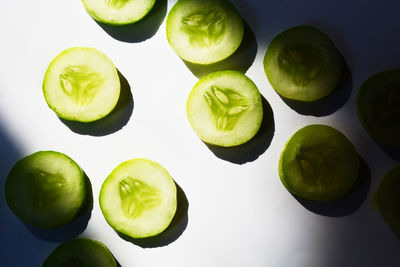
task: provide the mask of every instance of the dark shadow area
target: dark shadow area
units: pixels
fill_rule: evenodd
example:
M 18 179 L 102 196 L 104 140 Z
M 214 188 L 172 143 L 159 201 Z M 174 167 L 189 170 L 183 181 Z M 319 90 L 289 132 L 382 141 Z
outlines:
M 91 217 L 91 213 L 93 208 L 93 195 L 91 183 L 89 179 L 85 173 L 86 186 L 85 189 L 86 194 L 86 198 L 84 203 L 76 217 L 73 221 L 63 226 L 56 228 L 48 229 L 44 229 L 37 227 L 24 223 L 26 227 L 33 235 L 42 240 L 53 242 L 63 242 L 72 239 L 76 237 L 80 234 L 86 229 L 88 222 Z
M 378 143 L 377 143 L 378 145 L 384 153 L 392 159 L 396 161 L 400 161 L 400 147 L 393 147 L 386 145 Z
M 74 132 L 80 134 L 96 136 L 104 136 L 115 132 L 123 128 L 128 122 L 133 112 L 134 107 L 134 103 L 131 91 L 131 87 L 125 77 L 118 71 L 121 87 L 120 96 L 118 101 L 115 107 L 112 112 L 105 117 L 99 120 L 92 122 L 86 123 L 75 121 L 70 121 L 65 119 L 59 118 L 64 124 Z
M 96 21 L 99 26 L 112 37 L 117 40 L 124 42 L 132 43 L 136 43 L 144 41 L 150 38 L 155 35 L 166 16 L 167 12 L 167 0 L 156 0 L 156 1 L 151 11 L 142 19 L 134 23 L 126 25 L 115 26 L 106 24 Z
M 263 117 L 261 125 L 259 130 L 255 136 L 250 140 L 246 143 L 238 146 L 230 147 L 224 147 L 208 144 L 206 143 L 207 147 L 219 158 L 236 164 L 243 164 L 247 162 L 250 162 L 255 160 L 267 150 L 271 143 L 274 135 L 275 130 L 275 126 L 273 112 L 271 107 L 267 100 L 262 96 L 263 113 Z
M 137 239 L 128 236 L 122 233 L 118 232 L 117 233 L 120 237 L 126 241 L 130 242 L 143 248 L 152 248 L 165 246 L 173 242 L 178 239 L 185 230 L 187 226 L 188 222 L 188 213 L 189 203 L 187 198 L 184 192 L 180 186 L 175 182 L 177 190 L 177 209 L 175 214 L 170 224 L 163 232 L 156 236 L 152 237 Z
M 371 172 L 365 160 L 360 156 L 359 157 L 360 164 L 359 169 L 359 174 L 357 179 L 351 190 L 344 196 L 340 199 L 328 202 L 321 202 L 309 200 L 296 196 L 294 196 L 298 202 L 304 206 L 308 210 L 317 214 L 332 217 L 340 217 L 352 214 L 354 212 L 360 207 L 367 197 L 370 188 L 371 182 Z
M 191 63 L 182 59 L 185 64 L 194 75 L 199 79 L 204 76 L 208 74 L 216 71 L 225 70 L 236 70 L 245 73 L 250 67 L 253 63 L 255 59 L 257 52 L 258 48 L 256 38 L 253 31 L 248 24 L 244 21 L 244 34 L 242 42 L 236 51 L 232 55 L 225 59 L 219 62 L 208 65 L 204 65 Z

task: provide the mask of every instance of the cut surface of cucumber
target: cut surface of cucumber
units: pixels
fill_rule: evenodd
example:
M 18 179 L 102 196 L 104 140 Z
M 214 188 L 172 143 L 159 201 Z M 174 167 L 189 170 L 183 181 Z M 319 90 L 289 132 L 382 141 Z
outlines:
M 357 97 L 357 108 L 359 120 L 365 129 L 373 139 L 379 143 L 395 147 L 400 147 L 400 70 L 395 70 L 391 71 L 387 71 L 376 74 L 366 80 L 360 88 Z
M 105 24 L 114 25 L 123 25 L 130 24 L 136 22 L 140 20 L 148 14 L 155 4 L 156 0 L 82 0 L 85 7 L 90 16 L 97 21 Z
M 186 106 L 188 119 L 192 127 L 200 138 L 206 143 L 214 145 L 228 147 L 242 144 L 250 140 L 258 131 L 261 125 L 263 116 L 263 112 L 261 96 L 255 84 L 245 75 L 237 71 L 219 71 L 210 74 L 202 78 L 193 88 L 189 95 Z
M 310 200 L 321 201 L 328 201 L 338 199 L 347 193 L 351 188 L 357 179 L 359 166 L 359 156 L 352 143 L 339 131 L 327 125 L 309 125 L 299 130 L 290 138 L 281 154 L 279 165 L 279 172 L 280 178 L 284 186 L 293 194 Z
M 374 195 L 373 202 L 375 208 L 378 209 L 386 223 L 393 229 L 393 231 L 400 235 L 400 165 L 398 165 L 385 174 L 381 180 L 377 189 Z
M 285 98 L 305 102 L 310 102 L 315 101 L 324 97 L 331 93 L 337 86 L 341 73 L 341 57 L 335 46 L 328 36 L 317 29 L 309 26 L 298 26 L 287 30 L 275 37 L 270 43 L 267 49 L 264 59 L 264 70 L 271 85 L 278 94 Z
M 98 241 L 93 240 L 84 238 L 79 238 L 67 241 L 58 246 L 45 260 L 42 267 L 117 267 L 117 264 L 114 258 L 106 246 L 102 243 Z
M 48 106 L 60 117 L 64 119 L 83 122 L 91 122 L 103 118 L 111 112 L 117 103 L 120 93 L 120 82 L 117 70 L 111 60 L 102 53 L 94 48 L 84 47 L 73 47 L 62 52 L 51 62 L 46 72 L 43 83 L 43 93 Z
M 185 60 L 192 63 L 205 65 L 215 63 L 228 57 L 234 53 L 240 45 L 242 41 L 244 33 L 244 25 L 241 17 L 232 4 L 225 0 L 179 0 L 173 7 L 168 14 L 166 28 L 168 40 L 171 46 L 180 57 Z
M 101 209 L 104 216 L 109 225 L 118 232 L 133 238 L 142 238 L 154 236 L 159 234 L 166 229 L 172 220 L 175 214 L 177 206 L 177 192 L 175 184 L 168 172 L 160 165 L 150 160 L 144 159 L 133 159 L 122 163 L 114 169 L 104 182 L 101 188 L 99 200 Z
M 18 161 L 11 170 L 7 178 L 5 186 L 5 193 L 7 202 L 11 210 L 24 222 L 41 228 L 52 228 L 64 225 L 76 218 L 85 202 L 87 196 L 85 191 L 86 185 L 84 173 L 80 167 L 70 158 L 64 154 L 53 151 L 41 151 L 30 155 Z

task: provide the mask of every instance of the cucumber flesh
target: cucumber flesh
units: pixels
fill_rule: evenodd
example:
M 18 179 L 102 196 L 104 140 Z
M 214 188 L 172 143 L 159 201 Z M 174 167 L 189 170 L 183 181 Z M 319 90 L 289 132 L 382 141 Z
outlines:
M 243 144 L 252 138 L 258 131 L 261 125 L 263 114 L 261 96 L 255 84 L 247 77 L 243 74 L 237 71 L 219 71 L 210 74 L 202 78 L 193 88 L 188 98 L 187 105 L 187 116 L 192 127 L 198 135 L 204 142 L 215 145 L 228 147 Z
M 152 161 L 144 159 L 133 159 L 120 164 L 105 180 L 101 188 L 99 200 L 101 209 L 108 224 L 118 232 L 134 238 L 142 238 L 154 236 L 160 233 L 167 228 L 175 214 L 177 206 L 177 196 L 175 183 L 167 171 L 160 165 Z
M 11 210 L 24 222 L 41 228 L 55 228 L 66 224 L 76 218 L 84 205 L 87 196 L 85 191 L 86 185 L 84 173 L 80 167 L 70 158 L 64 154 L 52 151 L 40 151 L 26 157 L 17 162 L 8 175 L 5 186 L 6 200 Z
M 118 73 L 113 63 L 102 53 L 94 48 L 82 47 L 74 47 L 64 51 L 55 58 L 50 64 L 46 72 L 43 83 L 43 93 L 48 106 L 60 117 L 69 120 L 84 122 L 91 122 L 103 118 L 111 112 L 117 103 L 120 93 L 120 83 Z

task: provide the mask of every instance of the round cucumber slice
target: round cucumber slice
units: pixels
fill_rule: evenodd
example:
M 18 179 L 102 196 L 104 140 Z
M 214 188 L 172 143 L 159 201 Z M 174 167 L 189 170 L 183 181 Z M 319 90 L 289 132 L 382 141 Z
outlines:
M 309 26 L 298 26 L 287 30 L 275 37 L 270 43 L 267 49 L 264 59 L 264 70 L 271 85 L 278 94 L 285 98 L 305 102 L 311 102 L 323 98 L 329 94 L 336 88 L 340 78 L 341 72 L 341 58 L 339 53 L 332 42 L 329 37 L 317 29 Z
M 398 165 L 385 174 L 381 180 L 377 189 L 374 195 L 373 202 L 375 208 L 378 209 L 386 223 L 398 234 L 400 234 L 400 165 Z
M 43 83 L 43 93 L 48 106 L 60 117 L 69 120 L 84 122 L 91 122 L 103 118 L 111 112 L 117 103 L 120 93 L 120 82 L 117 70 L 112 62 L 102 53 L 94 48 L 82 47 L 75 47 L 66 50 L 59 54 L 50 64 L 46 72 Z
M 179 0 L 173 7 L 169 13 L 167 19 L 166 29 L 168 41 L 177 54 L 183 59 L 192 63 L 206 65 L 218 62 L 228 57 L 234 53 L 240 45 L 242 41 L 244 33 L 244 24 L 240 16 L 234 6 L 227 1 L 223 0 Z
M 136 22 L 140 20 L 147 14 L 148 14 L 155 4 L 156 0 L 82 0 L 83 3 L 89 15 L 95 20 L 102 23 L 112 25 L 125 25 L 130 24 Z
M 53 151 L 41 151 L 30 155 L 18 161 L 8 175 L 5 185 L 5 192 L 6 200 L 11 210 L 24 222 L 41 228 L 55 228 L 66 224 L 76 218 L 84 205 L 87 196 L 85 191 L 86 185 L 84 173 L 80 167 L 70 158 L 64 154 Z
M 357 108 L 359 120 L 365 129 L 373 139 L 380 143 L 390 146 L 396 147 L 400 147 L 400 70 L 395 70 L 393 71 L 387 71 L 376 74 L 366 80 L 361 87 L 357 96 Z
M 192 127 L 201 139 L 206 143 L 219 146 L 228 147 L 239 145 L 249 141 L 258 131 L 261 125 L 263 114 L 263 110 L 261 96 L 255 84 L 246 76 L 240 72 L 236 71 L 219 71 L 210 74 L 202 78 L 193 88 L 189 95 L 187 103 L 187 116 Z
M 359 156 L 352 143 L 339 131 L 329 126 L 323 125 L 309 125 L 299 130 L 290 138 L 281 154 L 279 165 L 279 172 L 280 178 L 284 186 L 293 194 L 309 200 L 324 201 L 328 201 L 338 199 L 348 192 L 358 178 L 359 162 Z
M 175 184 L 168 172 L 160 165 L 152 161 L 145 159 L 132 159 L 121 164 L 114 169 L 104 182 L 101 188 L 99 199 L 102 212 L 109 225 L 118 232 L 133 238 L 143 238 L 157 235 L 166 229 L 172 220 L 175 214 L 177 206 L 177 192 Z
M 67 241 L 58 246 L 46 259 L 43 264 L 43 267 L 117 267 L 117 264 L 114 258 L 106 246 L 102 243 L 98 241 L 93 240 L 84 238 L 80 238 Z

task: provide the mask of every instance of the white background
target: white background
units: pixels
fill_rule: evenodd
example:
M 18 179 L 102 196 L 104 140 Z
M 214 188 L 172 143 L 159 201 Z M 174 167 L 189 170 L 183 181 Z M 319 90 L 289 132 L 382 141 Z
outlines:
M 208 148 L 193 132 L 186 117 L 185 107 L 188 94 L 198 79 L 193 73 L 199 73 L 199 69 L 185 65 L 168 44 L 165 32 L 166 15 L 176 1 L 161 0 L 147 21 L 125 30 L 102 27 L 89 17 L 80 0 L 0 1 L 0 179 L 2 189 L 9 170 L 17 160 L 39 150 L 56 150 L 69 155 L 85 170 L 92 184 L 94 203 L 91 214 L 60 230 L 45 231 L 32 228 L 19 221 L 5 203 L 4 190 L 0 190 L 0 266 L 39 266 L 51 251 L 61 242 L 77 236 L 95 239 L 107 245 L 121 266 L 394 266 L 400 266 L 399 239 L 372 208 L 371 199 L 380 177 L 398 163 L 368 136 L 357 119 L 355 101 L 357 90 L 365 79 L 374 73 L 400 67 L 400 45 L 399 0 L 331 0 L 327 1 L 313 0 L 232 0 L 253 34 L 237 59 L 226 63 L 233 68 L 250 66 L 245 74 L 253 80 L 273 110 L 274 130 L 268 127 L 249 145 L 233 150 Z M 98 206 L 98 195 L 102 182 L 117 165 L 132 158 L 148 158 L 164 166 L 184 192 L 180 218 L 166 236 L 140 244 L 122 239 L 107 224 Z M 319 111 L 304 112 L 301 108 L 291 108 L 272 89 L 264 73 L 262 62 L 268 43 L 282 30 L 302 24 L 316 26 L 329 35 L 347 62 L 348 70 L 341 90 Z M 277 168 L 280 153 L 287 139 L 300 127 L 313 123 L 328 124 L 343 132 L 353 143 L 364 160 L 361 185 L 350 195 L 338 203 L 323 205 L 299 201 L 286 191 L 279 179 Z M 110 58 L 129 83 L 132 96 L 114 116 L 115 121 L 84 127 L 62 122 L 47 106 L 41 91 L 42 80 L 48 64 L 59 52 L 74 46 L 96 47 Z

